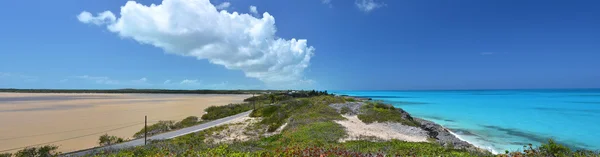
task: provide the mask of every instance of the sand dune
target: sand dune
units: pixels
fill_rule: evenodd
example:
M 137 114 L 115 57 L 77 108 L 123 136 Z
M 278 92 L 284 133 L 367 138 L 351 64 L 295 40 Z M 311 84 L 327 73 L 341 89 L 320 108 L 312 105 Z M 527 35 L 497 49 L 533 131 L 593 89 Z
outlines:
M 29 93 L 0 93 L 0 150 L 4 150 L 55 141 L 49 144 L 59 145 L 62 152 L 67 152 L 97 146 L 98 137 L 105 133 L 122 137 L 129 138 L 143 127 L 144 115 L 148 115 L 148 122 L 154 122 L 160 120 L 180 120 L 188 116 L 202 116 L 206 107 L 240 102 L 250 95 L 194 95 L 156 94 L 51 94 Z

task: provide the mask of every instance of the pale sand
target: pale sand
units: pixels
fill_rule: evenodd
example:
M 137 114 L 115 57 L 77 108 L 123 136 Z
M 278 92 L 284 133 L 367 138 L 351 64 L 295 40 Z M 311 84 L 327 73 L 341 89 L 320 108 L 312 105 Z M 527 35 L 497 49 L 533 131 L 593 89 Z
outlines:
M 410 126 L 406 126 L 398 123 L 375 123 L 367 124 L 361 121 L 356 115 L 352 116 L 344 115 L 347 120 L 339 120 L 335 122 L 345 127 L 348 135 L 349 136 L 339 141 L 341 142 L 353 140 L 360 140 L 365 137 L 374 137 L 378 139 L 385 140 L 389 140 L 394 139 L 411 142 L 427 142 L 427 132 L 419 128 L 414 127 Z
M 49 143 L 58 145 L 61 152 L 68 152 L 98 146 L 97 141 L 99 136 L 105 133 L 126 138 L 131 138 L 133 134 L 143 128 L 144 116 L 147 115 L 149 123 L 161 120 L 180 120 L 188 116 L 200 116 L 204 113 L 204 109 L 210 106 L 225 105 L 231 103 L 239 103 L 250 95 L 234 95 L 160 94 L 63 94 L 29 93 L 0 93 L 0 151 L 15 148 L 56 141 L 60 142 Z M 65 139 L 70 140 L 59 141 Z

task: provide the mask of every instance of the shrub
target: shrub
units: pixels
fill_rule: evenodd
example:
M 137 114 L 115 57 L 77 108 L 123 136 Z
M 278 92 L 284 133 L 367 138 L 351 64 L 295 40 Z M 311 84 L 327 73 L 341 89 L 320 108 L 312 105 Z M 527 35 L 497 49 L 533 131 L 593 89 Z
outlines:
M 379 102 L 369 102 L 361 107 L 361 114 L 358 115 L 358 118 L 362 121 L 366 123 L 381 122 L 397 122 L 405 125 L 417 127 L 421 125 L 413 119 L 409 114 L 400 109 L 395 108 L 391 105 L 389 105 Z
M 346 97 L 345 100 L 345 101 L 350 102 L 356 102 L 356 100 L 355 99 L 350 97 Z
M 0 157 L 12 157 L 12 154 L 10 153 L 0 153 Z
M 342 107 L 340 112 L 342 113 L 340 114 L 346 114 L 352 111 L 351 110 L 349 107 L 345 106 L 343 107 Z
M 59 146 L 51 145 L 45 145 L 47 146 L 37 147 L 29 147 L 22 150 L 20 150 L 13 155 L 16 157 L 53 157 L 61 155 L 59 154 L 61 153 L 57 151 L 58 147 Z
M 150 136 L 164 132 L 170 131 L 170 130 L 174 129 L 174 121 L 160 121 L 147 127 L 148 129 L 148 136 Z M 145 131 L 146 128 L 142 128 L 141 130 L 134 134 L 134 138 L 140 138 L 144 137 Z
M 186 118 L 181 121 L 174 124 L 174 128 L 172 129 L 176 129 L 183 128 L 193 126 L 199 124 L 199 118 L 195 116 L 190 116 Z
M 212 106 L 204 110 L 208 113 L 202 115 L 201 119 L 205 120 L 214 120 L 230 116 L 254 109 L 254 104 L 244 103 L 240 103 L 242 104 L 231 104 L 223 106 Z
M 124 140 L 122 138 L 115 136 L 110 136 L 107 134 L 105 134 L 99 137 L 99 142 L 98 142 L 100 146 L 105 146 L 114 144 L 123 142 Z

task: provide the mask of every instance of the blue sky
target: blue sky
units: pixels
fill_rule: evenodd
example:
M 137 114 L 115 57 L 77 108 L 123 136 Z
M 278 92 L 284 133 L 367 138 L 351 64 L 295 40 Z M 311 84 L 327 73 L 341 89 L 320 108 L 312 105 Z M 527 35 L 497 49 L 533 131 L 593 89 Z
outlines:
M 172 5 L 161 5 L 162 0 L 129 2 L 125 1 L 75 0 L 48 1 L 44 0 L 27 1 L 6 1 L 0 11 L 0 18 L 4 20 L 0 35 L 0 88 L 102 88 L 237 89 L 292 88 L 341 90 L 451 89 L 544 88 L 600 88 L 600 12 L 597 8 L 600 2 L 591 0 L 571 1 L 520 1 L 516 0 L 496 1 L 466 0 L 457 1 L 437 0 L 426 1 L 408 0 L 229 0 L 212 0 L 210 5 L 203 0 L 164 0 Z M 245 15 L 229 18 L 234 11 Z M 151 3 L 163 9 L 148 9 Z M 251 6 L 256 6 L 256 12 L 251 11 Z M 122 7 L 129 11 L 122 12 Z

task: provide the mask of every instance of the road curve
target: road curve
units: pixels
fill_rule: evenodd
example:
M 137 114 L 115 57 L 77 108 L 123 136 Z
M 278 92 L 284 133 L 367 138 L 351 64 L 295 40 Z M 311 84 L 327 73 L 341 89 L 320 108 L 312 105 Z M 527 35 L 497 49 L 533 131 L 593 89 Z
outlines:
M 159 134 L 149 137 L 148 136 L 148 140 L 161 140 L 170 139 L 192 133 L 200 131 L 217 126 L 224 124 L 233 120 L 240 117 L 248 116 L 252 111 L 248 111 L 242 113 L 227 117 L 215 120 L 205 123 L 173 131 Z M 127 148 L 144 145 L 144 138 L 140 139 L 137 139 L 117 144 L 108 146 L 91 148 L 63 154 L 62 156 L 69 157 L 77 157 L 95 153 L 107 150 L 117 150 Z

